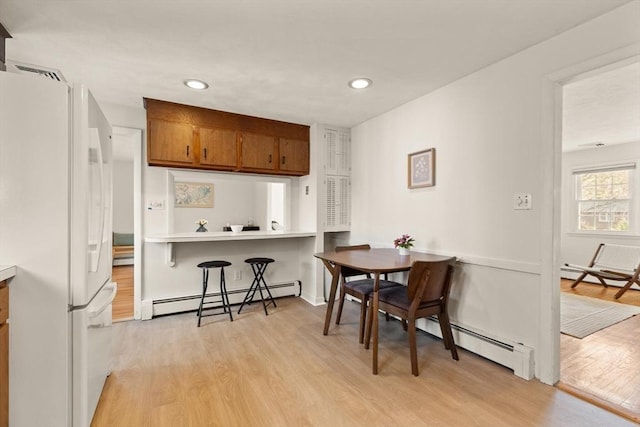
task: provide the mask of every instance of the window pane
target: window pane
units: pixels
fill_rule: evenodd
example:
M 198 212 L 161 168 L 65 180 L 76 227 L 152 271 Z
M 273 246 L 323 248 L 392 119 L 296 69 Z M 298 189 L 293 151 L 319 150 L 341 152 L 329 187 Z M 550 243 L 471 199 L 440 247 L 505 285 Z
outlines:
M 611 202 L 596 202 L 594 210 L 595 222 L 595 229 L 600 230 L 606 230 L 610 229 L 610 218 Z
M 580 202 L 578 206 L 580 211 L 578 212 L 579 218 L 579 230 L 595 230 L 595 202 Z
M 580 174 L 576 175 L 576 193 L 578 208 L 578 230 L 621 231 L 628 231 L 630 227 L 630 214 L 631 198 L 630 185 L 632 170 L 617 170 L 604 172 Z
M 612 188 L 612 194 L 613 198 L 622 199 L 628 199 L 629 197 L 629 187 L 628 183 L 629 182 L 625 183 L 614 184 Z
M 628 213 L 613 213 L 612 218 L 612 222 L 611 229 L 614 231 L 629 231 L 629 218 Z
M 582 186 L 580 199 L 583 200 L 595 200 L 596 198 L 596 187 L 594 186 L 588 185 L 590 186 Z
M 600 184 L 596 186 L 596 189 L 595 194 L 596 194 L 595 198 L 600 200 L 601 199 L 610 199 L 611 197 L 611 185 L 607 184 L 603 184 L 599 183 Z
M 612 181 L 612 174 L 615 172 L 604 172 L 600 173 L 594 174 L 595 176 L 596 182 L 598 186 L 604 186 L 611 185 Z

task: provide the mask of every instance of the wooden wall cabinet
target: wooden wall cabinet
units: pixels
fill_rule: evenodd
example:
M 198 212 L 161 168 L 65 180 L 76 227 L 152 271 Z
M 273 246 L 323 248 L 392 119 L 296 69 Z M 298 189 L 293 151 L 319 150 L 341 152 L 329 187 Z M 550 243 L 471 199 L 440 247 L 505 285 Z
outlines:
M 9 325 L 7 321 L 9 314 L 9 288 L 6 281 L 0 281 L 0 427 L 8 426 L 9 398 Z
M 310 154 L 310 145 L 309 141 L 290 139 L 284 138 L 280 138 L 279 143 L 279 170 L 289 172 L 296 174 L 305 175 L 309 174 Z
M 213 110 L 145 98 L 144 101 L 147 112 L 147 159 L 149 165 L 239 172 L 297 176 L 309 174 L 310 151 L 308 126 Z
M 253 171 L 265 171 L 274 172 L 276 169 L 276 158 L 277 154 L 276 149 L 276 138 L 272 136 L 243 132 L 241 135 L 241 159 L 240 170 Z
M 160 163 L 173 166 L 190 166 L 194 164 L 194 130 L 192 125 L 184 123 L 171 122 L 162 120 L 154 120 L 148 122 L 148 158 L 150 163 Z
M 231 130 L 200 127 L 198 132 L 200 147 L 199 165 L 205 167 L 209 167 L 232 170 L 236 169 L 238 164 L 238 132 Z

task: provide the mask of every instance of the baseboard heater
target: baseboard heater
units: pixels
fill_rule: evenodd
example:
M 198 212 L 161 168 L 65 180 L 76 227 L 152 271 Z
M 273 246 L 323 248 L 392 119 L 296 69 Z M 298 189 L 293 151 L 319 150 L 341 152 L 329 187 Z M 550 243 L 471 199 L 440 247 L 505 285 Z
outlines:
M 201 298 L 201 294 L 196 295 L 191 295 L 153 300 L 150 305 L 147 301 L 143 301 L 142 314 L 143 312 L 142 320 L 147 320 L 153 317 L 171 314 L 175 314 L 197 310 Z M 295 280 L 296 281 L 268 284 L 269 288 L 273 297 L 278 298 L 289 296 L 301 296 L 301 281 Z M 229 289 L 228 294 L 231 305 L 240 305 L 250 288 L 241 288 L 239 289 Z M 205 297 L 211 297 L 211 299 L 220 298 L 220 291 L 217 292 L 207 293 Z M 260 295 L 258 291 L 254 298 L 254 302 L 260 302 Z M 150 306 L 145 310 L 145 303 Z M 210 283 L 210 287 L 218 287 Z
M 457 324 L 452 323 L 451 327 L 456 345 L 513 370 L 515 375 L 528 380 L 534 378 L 535 374 L 533 349 L 520 343 L 511 342 L 507 340 L 488 336 L 488 335 Z M 417 323 L 417 327 L 432 335 L 442 338 L 442 337 L 437 317 L 433 316 L 425 319 L 420 319 Z

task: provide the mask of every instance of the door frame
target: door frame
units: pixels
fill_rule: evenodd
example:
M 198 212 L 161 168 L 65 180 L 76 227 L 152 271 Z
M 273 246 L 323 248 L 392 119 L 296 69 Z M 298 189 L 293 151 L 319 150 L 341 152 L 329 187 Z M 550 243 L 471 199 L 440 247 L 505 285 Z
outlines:
M 138 320 L 141 318 L 142 282 L 142 245 L 143 241 L 142 234 L 142 161 L 143 139 L 143 129 L 124 126 L 114 125 L 113 128 L 117 128 L 124 133 L 126 137 L 130 139 L 133 146 L 133 189 L 134 201 L 133 205 L 134 211 L 134 292 L 133 300 L 134 310 L 134 319 Z
M 631 45 L 571 66 L 548 75 L 543 83 L 542 116 L 542 130 L 541 141 L 546 147 L 543 151 L 543 192 L 551 196 L 544 198 L 542 221 L 541 284 L 540 301 L 540 327 L 539 331 L 540 357 L 539 378 L 543 383 L 554 384 L 560 380 L 560 303 L 561 233 L 562 171 L 562 121 L 563 99 L 562 89 L 565 84 L 601 72 L 608 67 L 616 67 L 627 61 L 637 60 L 640 53 L 640 42 Z

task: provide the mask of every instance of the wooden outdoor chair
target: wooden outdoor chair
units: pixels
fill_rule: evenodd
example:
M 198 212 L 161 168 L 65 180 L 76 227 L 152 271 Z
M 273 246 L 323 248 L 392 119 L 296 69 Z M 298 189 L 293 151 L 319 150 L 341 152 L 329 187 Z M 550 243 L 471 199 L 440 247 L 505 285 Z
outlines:
M 639 273 L 640 271 L 640 247 L 610 244 L 601 243 L 598 247 L 588 266 L 583 266 L 566 263 L 566 270 L 579 272 L 581 273 L 571 286 L 573 289 L 588 276 L 594 276 L 605 287 L 609 287 L 605 280 L 620 281 L 627 282 L 615 295 L 616 299 L 620 298 L 634 283 L 640 285 Z
M 436 262 L 422 261 L 414 261 L 409 274 L 407 286 L 396 287 L 379 291 L 379 309 L 399 317 L 408 331 L 412 374 L 418 377 L 419 371 L 417 357 L 416 329 L 416 319 L 431 316 L 437 316 L 442 334 L 445 349 L 450 350 L 453 359 L 458 361 L 458 355 L 448 315 L 448 302 L 453 272 L 455 257 Z M 366 342 L 369 343 L 374 313 L 370 311 L 368 318 Z M 373 306 L 370 300 L 369 307 Z
M 340 297 L 336 320 L 336 324 L 340 323 L 343 308 L 346 294 L 353 296 L 361 301 L 359 328 L 359 343 L 362 344 L 364 340 L 364 334 L 368 299 L 369 301 L 369 295 L 373 292 L 374 280 L 369 273 L 347 267 L 342 267 L 340 281 Z M 370 249 L 370 244 L 361 244 L 363 245 L 343 246 L 339 246 L 335 248 L 336 252 L 351 250 L 366 250 Z M 398 283 L 380 279 L 379 285 L 379 289 L 385 289 L 390 287 L 403 286 Z M 355 276 L 364 276 L 360 279 L 352 280 Z

